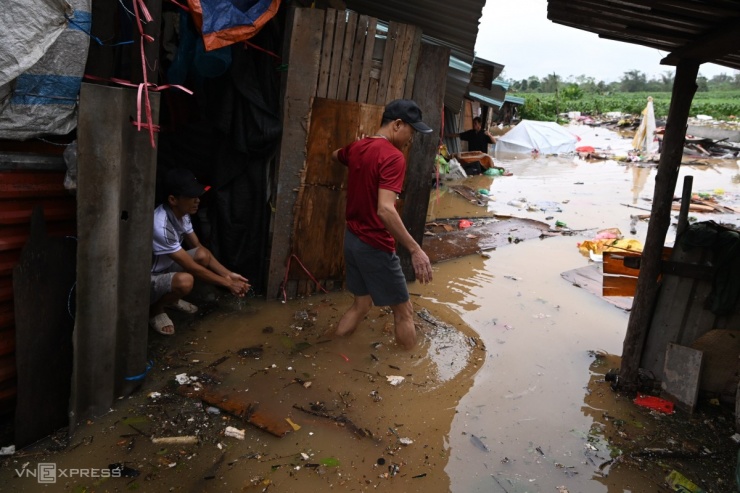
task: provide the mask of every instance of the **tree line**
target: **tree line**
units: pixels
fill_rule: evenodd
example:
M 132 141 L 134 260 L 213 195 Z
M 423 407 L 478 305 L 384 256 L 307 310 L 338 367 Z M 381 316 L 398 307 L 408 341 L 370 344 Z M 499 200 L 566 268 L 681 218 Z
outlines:
M 586 75 L 571 76 L 566 79 L 555 73 L 549 74 L 544 77 L 531 76 L 526 79 L 517 80 L 509 79 L 503 76 L 503 80 L 509 84 L 508 93 L 560 93 L 564 96 L 576 100 L 581 94 L 597 94 L 604 95 L 616 93 L 653 92 L 671 92 L 674 80 L 674 74 L 670 71 L 666 71 L 655 77 L 649 79 L 645 73 L 638 70 L 630 70 L 625 72 L 618 81 L 608 83 Z M 727 91 L 740 90 L 740 73 L 732 75 L 723 73 L 710 78 L 706 78 L 700 74 L 697 78 L 697 92 Z

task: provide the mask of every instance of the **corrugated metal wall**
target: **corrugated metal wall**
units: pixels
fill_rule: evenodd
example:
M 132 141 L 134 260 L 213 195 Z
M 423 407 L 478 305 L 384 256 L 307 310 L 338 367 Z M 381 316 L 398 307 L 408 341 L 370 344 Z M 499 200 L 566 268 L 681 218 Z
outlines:
M 54 170 L 16 170 L 4 171 L 0 170 L 0 413 L 5 413 L 13 410 L 16 392 L 15 335 L 13 284 L 13 269 L 28 238 L 30 229 L 30 219 L 33 208 L 39 204 L 43 207 L 46 220 L 47 233 L 51 236 L 75 235 L 76 204 L 75 199 L 63 186 L 64 171 Z

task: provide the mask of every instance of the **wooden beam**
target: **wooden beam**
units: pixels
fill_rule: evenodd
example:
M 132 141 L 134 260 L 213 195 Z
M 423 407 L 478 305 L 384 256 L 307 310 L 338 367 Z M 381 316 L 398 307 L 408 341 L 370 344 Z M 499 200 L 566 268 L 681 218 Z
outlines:
M 429 134 L 416 133 L 408 157 L 402 218 L 404 224 L 413 238 L 422 246 L 427 212 L 432 183 L 431 175 L 439 141 L 439 133 L 442 123 L 442 110 L 444 103 L 446 77 L 450 54 L 449 48 L 428 44 L 422 44 L 419 54 L 414 83 L 413 98 L 421 108 L 423 119 L 434 131 Z M 408 281 L 416 280 L 409 253 L 399 245 L 398 252 L 405 277 Z
M 387 94 L 388 85 L 392 68 L 392 64 L 398 40 L 399 23 L 391 21 L 388 27 L 378 85 L 377 93 L 375 99 L 374 104 L 384 106 L 388 103 Z
M 655 180 L 653 203 L 635 296 L 623 345 L 622 362 L 620 373 L 620 386 L 627 390 L 632 390 L 636 388 L 639 367 L 646 338 L 651 324 L 654 305 L 659 291 L 659 279 L 661 268 L 661 256 L 671 218 L 671 208 L 683 151 L 687 121 L 692 101 L 697 88 L 696 79 L 698 73 L 699 63 L 683 59 L 678 65 L 675 78 L 661 155 Z
M 347 17 L 344 42 L 337 94 L 336 99 L 343 100 L 348 100 L 348 89 L 350 74 L 353 65 L 352 60 L 355 41 L 355 36 L 358 26 L 358 14 L 352 11 L 348 11 Z
M 273 229 L 266 295 L 267 299 L 274 299 L 278 296 L 290 252 L 290 235 L 293 223 L 293 210 L 302 170 L 305 163 L 305 149 L 309 123 L 311 102 L 317 89 L 324 21 L 324 11 L 317 9 L 306 9 L 296 8 L 291 13 L 287 25 L 284 59 L 289 65 L 282 91 L 283 134 L 279 153 L 275 180 L 277 184 L 272 221 Z
M 337 11 L 333 9 L 327 9 L 323 29 L 323 39 L 321 48 L 320 65 L 318 84 L 316 92 L 316 97 L 326 98 L 327 94 L 331 64 L 332 49 L 334 40 L 335 25 L 337 17 Z
M 366 43 L 373 42 L 366 34 L 368 29 L 369 17 L 365 15 L 360 15 L 355 34 L 354 46 L 352 52 L 352 56 L 351 71 L 348 84 L 347 100 L 356 102 L 359 101 L 358 96 L 361 82 L 360 80 L 363 64 L 363 58 L 365 51 Z
M 337 99 L 342 61 L 342 57 L 345 38 L 344 37 L 347 26 L 346 17 L 346 11 L 340 10 L 337 14 L 334 36 L 334 41 L 332 49 L 331 62 L 328 87 L 326 97 L 329 99 Z
M 662 65 L 676 65 L 683 59 L 687 59 L 696 61 L 700 63 L 710 62 L 729 54 L 737 52 L 740 41 L 740 27 L 738 27 L 738 18 L 736 17 L 732 20 L 724 24 L 712 28 L 708 34 L 692 40 L 680 49 L 674 51 L 660 61 Z
M 370 73 L 373 67 L 373 52 L 376 39 L 377 19 L 371 17 L 368 21 L 367 32 L 362 62 L 358 96 L 356 101 L 362 103 L 368 102 L 370 97 L 368 97 L 370 78 Z

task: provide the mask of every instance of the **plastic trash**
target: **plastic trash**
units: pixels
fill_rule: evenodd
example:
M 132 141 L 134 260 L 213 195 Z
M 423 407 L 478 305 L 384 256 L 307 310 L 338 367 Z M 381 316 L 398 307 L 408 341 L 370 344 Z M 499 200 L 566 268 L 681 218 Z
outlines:
M 235 427 L 228 426 L 224 431 L 224 435 L 226 436 L 235 438 L 240 440 L 244 440 L 245 438 L 245 430 L 235 428 Z
M 675 491 L 683 493 L 704 493 L 704 490 L 703 490 L 676 470 L 672 470 L 670 474 L 665 479 L 668 485 Z
M 668 414 L 672 414 L 674 411 L 674 403 L 670 401 L 658 397 L 639 394 L 633 401 L 637 405 L 651 409 Z
M 472 226 L 472 222 L 468 220 L 462 219 L 458 221 L 458 228 L 460 229 L 464 229 L 468 228 Z

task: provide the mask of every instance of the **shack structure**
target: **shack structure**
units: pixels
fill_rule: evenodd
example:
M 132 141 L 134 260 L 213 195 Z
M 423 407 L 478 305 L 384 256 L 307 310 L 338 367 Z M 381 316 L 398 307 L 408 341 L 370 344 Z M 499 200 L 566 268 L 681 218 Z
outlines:
M 706 337 L 714 330 L 732 331 L 732 338 L 740 334 L 739 300 L 735 299 L 733 307 L 719 315 L 705 309 L 704 305 L 710 284 L 706 279 L 695 279 L 677 272 L 664 272 L 662 257 L 683 148 L 691 103 L 697 88 L 696 81 L 700 64 L 710 62 L 740 70 L 740 4 L 727 0 L 694 1 L 690 0 L 642 2 L 608 0 L 597 4 L 587 0 L 548 0 L 548 18 L 554 22 L 598 34 L 602 38 L 641 45 L 668 53 L 660 63 L 676 67 L 675 79 L 657 175 L 647 235 L 641 260 L 636 290 L 623 347 L 619 384 L 624 390 L 637 390 L 641 368 L 651 372 L 665 385 L 675 385 L 673 395 L 690 408 L 695 393 L 686 387 L 698 385 L 702 358 L 692 358 L 695 364 L 677 370 L 665 367 L 672 354 L 688 346 L 706 344 Z M 699 249 L 689 254 L 676 247 L 671 260 L 700 266 L 715 265 L 714 275 L 723 270 L 716 268 L 719 258 L 708 249 Z M 685 222 L 691 188 L 689 183 L 684 186 L 682 205 L 687 209 L 681 213 L 677 242 L 681 242 L 688 229 Z M 732 359 L 735 369 L 739 353 L 736 349 Z M 736 386 L 732 391 L 740 397 Z
M 169 168 L 187 167 L 212 188 L 193 219 L 200 236 L 228 268 L 245 274 L 257 292 L 273 300 L 303 295 L 322 289 L 341 289 L 343 279 L 341 233 L 344 226 L 344 170 L 331 165 L 329 153 L 361 135 L 376 132 L 384 104 L 395 98 L 415 98 L 422 108 L 425 120 L 439 130 L 445 101 L 462 99 L 471 73 L 458 73 L 465 86 L 449 88 L 451 53 L 471 63 L 484 0 L 466 0 L 454 6 L 441 1 L 259 2 L 259 9 L 244 26 L 232 22 L 240 13 L 210 20 L 195 1 L 187 6 L 155 0 L 136 1 L 127 9 L 123 3 L 73 0 L 66 7 L 63 2 L 12 3 L 0 20 L 21 23 L 32 7 L 47 29 L 21 29 L 32 59 L 27 67 L 0 66 L 0 95 L 12 104 L 0 107 L 0 205 L 0 256 L 3 261 L 0 308 L 0 403 L 32 426 L 17 426 L 16 446 L 22 447 L 68 424 L 71 432 L 82 419 L 106 413 L 117 397 L 134 393 L 149 370 L 147 317 L 152 210 L 161 193 L 159 180 Z M 407 181 L 401 204 L 402 219 L 421 244 L 438 133 L 416 137 L 408 155 Z M 38 237 L 43 250 L 58 249 L 71 258 L 65 265 L 76 266 L 75 279 L 58 280 L 54 296 L 33 286 L 55 280 L 24 265 L 17 289 L 29 294 L 21 301 L 10 286 L 27 237 Z M 52 117 L 44 126 L 20 125 L 9 111 L 43 110 Z M 62 154 L 74 141 L 77 172 L 74 194 L 62 186 L 68 161 Z M 43 325 L 58 354 L 54 361 L 34 348 Z M 414 278 L 408 255 L 399 251 L 407 278 Z M 45 76 L 35 69 L 50 59 L 58 61 Z M 37 234 L 31 235 L 32 209 L 42 206 L 34 218 Z M 29 307 L 50 305 L 31 318 Z M 62 76 L 67 85 L 43 85 Z M 62 126 L 52 115 L 59 106 L 62 110 Z M 44 234 L 66 238 L 60 243 L 44 239 Z M 63 389 L 49 402 L 50 388 Z M 59 64 L 59 52 L 72 61 Z M 205 38 L 199 30 L 206 24 L 210 30 Z

